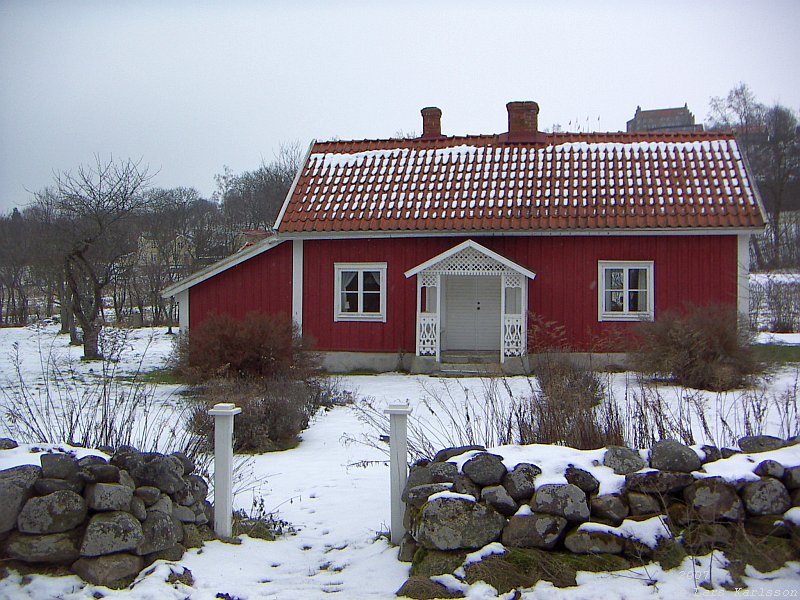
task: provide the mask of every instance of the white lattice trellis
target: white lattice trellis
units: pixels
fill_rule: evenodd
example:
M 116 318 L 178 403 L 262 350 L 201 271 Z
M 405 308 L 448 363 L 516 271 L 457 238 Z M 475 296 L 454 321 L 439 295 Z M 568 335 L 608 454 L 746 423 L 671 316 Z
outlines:
M 433 266 L 423 272 L 424 274 L 439 275 L 472 275 L 481 276 L 500 275 L 510 270 L 506 266 L 494 259 L 481 253 L 475 249 L 470 247 L 463 250 L 445 259 Z
M 507 264 L 471 246 L 463 249 L 422 270 L 417 273 L 418 296 L 417 317 L 417 353 L 421 356 L 439 356 L 440 334 L 439 321 L 441 308 L 437 304 L 435 312 L 423 312 L 425 307 L 421 306 L 424 288 L 431 290 L 439 297 L 442 278 L 448 276 L 502 276 L 501 293 L 505 299 L 506 289 L 521 289 L 517 309 L 521 309 L 522 314 L 509 314 L 504 312 L 502 316 L 502 349 L 499 358 L 522 356 L 526 350 L 526 326 L 525 322 L 526 300 L 525 286 L 527 277 Z M 505 307 L 505 300 L 501 306 Z

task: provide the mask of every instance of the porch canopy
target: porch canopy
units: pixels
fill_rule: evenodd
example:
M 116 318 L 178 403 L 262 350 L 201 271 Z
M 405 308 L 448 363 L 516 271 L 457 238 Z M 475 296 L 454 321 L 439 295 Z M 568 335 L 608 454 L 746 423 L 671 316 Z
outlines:
M 535 279 L 535 273 L 472 240 L 467 240 L 405 272 L 406 278 L 417 276 L 416 347 L 416 355 L 434 357 L 440 362 L 442 352 L 448 350 L 497 351 L 501 362 L 510 357 L 521 356 L 526 353 L 527 324 L 527 280 Z

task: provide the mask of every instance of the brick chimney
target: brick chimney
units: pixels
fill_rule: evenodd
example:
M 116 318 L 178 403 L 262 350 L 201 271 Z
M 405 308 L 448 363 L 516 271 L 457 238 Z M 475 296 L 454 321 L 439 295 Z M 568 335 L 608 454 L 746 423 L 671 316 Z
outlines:
M 423 132 L 421 138 L 426 139 L 442 137 L 441 126 L 441 121 L 442 111 L 436 107 L 427 107 L 420 110 L 423 118 Z
M 506 104 L 508 115 L 508 141 L 528 141 L 532 142 L 543 141 L 544 135 L 538 131 L 538 119 L 539 107 L 537 103 L 532 101 L 513 101 Z

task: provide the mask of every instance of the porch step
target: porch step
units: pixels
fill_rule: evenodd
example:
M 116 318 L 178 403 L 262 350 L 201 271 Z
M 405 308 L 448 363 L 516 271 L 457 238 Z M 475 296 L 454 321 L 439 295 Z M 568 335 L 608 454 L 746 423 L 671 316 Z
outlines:
M 456 365 L 463 364 L 481 365 L 494 364 L 498 363 L 498 352 L 464 351 L 447 351 L 442 353 L 440 361 L 444 364 Z
M 483 362 L 477 363 L 472 363 L 466 362 L 462 363 L 442 362 L 437 374 L 444 377 L 481 376 L 489 376 L 502 375 L 502 370 L 498 362 L 490 363 Z

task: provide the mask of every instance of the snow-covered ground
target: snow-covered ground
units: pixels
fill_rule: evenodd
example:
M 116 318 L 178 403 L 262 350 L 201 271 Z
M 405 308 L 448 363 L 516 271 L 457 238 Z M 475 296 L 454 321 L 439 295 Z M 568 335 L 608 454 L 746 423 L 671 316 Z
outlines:
M 385 536 L 389 521 L 389 474 L 383 450 L 367 445 L 346 443 L 346 439 L 375 434 L 349 405 L 318 413 L 296 449 L 256 456 L 247 466 L 240 487 L 255 485 L 255 490 L 239 492 L 234 505 L 249 511 L 255 495 L 298 531 L 272 542 L 243 537 L 241 546 L 212 541 L 199 550 L 188 551 L 179 563 L 157 563 L 154 569 L 145 571 L 131 589 L 115 591 L 84 584 L 76 577 L 20 576 L 14 572 L 0 582 L 0 598 L 86 600 L 100 596 L 130 600 L 239 598 L 243 599 L 392 598 L 407 576 L 409 565 L 396 561 L 397 550 L 389 545 Z M 558 589 L 544 581 L 522 595 L 524 599 L 557 598 L 671 598 L 708 595 L 737 596 L 720 588 L 728 576 L 719 553 L 685 562 L 681 568 L 665 572 L 653 564 L 644 569 L 604 574 L 579 574 L 577 587 Z M 487 391 L 487 381 L 474 378 L 442 381 L 428 377 L 388 374 L 342 377 L 342 386 L 362 398 L 371 397 L 379 411 L 390 404 L 408 402 L 429 428 L 441 428 L 446 419 L 433 417 L 423 401 L 432 394 L 461 401 L 466 391 L 479 401 Z M 0 386 L 13 386 L 16 378 L 13 343 L 17 344 L 23 376 L 30 385 L 42 378 L 42 358 L 51 355 L 70 365 L 76 381 L 90 381 L 98 365 L 79 363 L 80 349 L 69 348 L 53 328 L 0 329 Z M 119 375 L 163 366 L 173 342 L 161 328 L 132 331 L 116 368 Z M 749 570 L 747 595 L 788 596 L 800 588 L 800 563 L 792 563 L 779 571 L 766 575 Z M 0 452 L 0 469 L 17 464 L 38 464 L 38 453 L 47 448 L 39 444 Z M 735 423 L 737 394 L 705 395 L 708 416 L 721 412 Z M 545 473 L 555 473 L 564 460 L 564 449 L 529 448 Z M 522 396 L 530 389 L 527 378 L 516 377 L 495 388 L 500 396 Z M 786 367 L 774 375 L 767 392 L 779 394 L 794 385 L 796 374 Z M 612 375 L 609 384 L 618 400 L 631 390 L 633 378 L 625 373 Z M 186 400 L 175 394 L 176 386 L 159 386 L 157 400 L 178 407 Z M 464 589 L 468 599 L 497 598 L 492 588 L 480 583 Z M 683 391 L 666 385 L 660 392 L 676 414 Z M 192 587 L 166 581 L 172 571 L 180 573 L 183 568 L 191 569 L 194 580 Z M 697 573 L 710 573 L 717 588 L 711 592 L 699 587 Z M 765 433 L 779 433 L 780 419 L 774 415 L 765 419 Z M 800 465 L 800 448 L 782 451 Z M 696 444 L 706 443 L 708 435 L 697 425 Z M 438 432 L 443 440 L 449 432 Z

